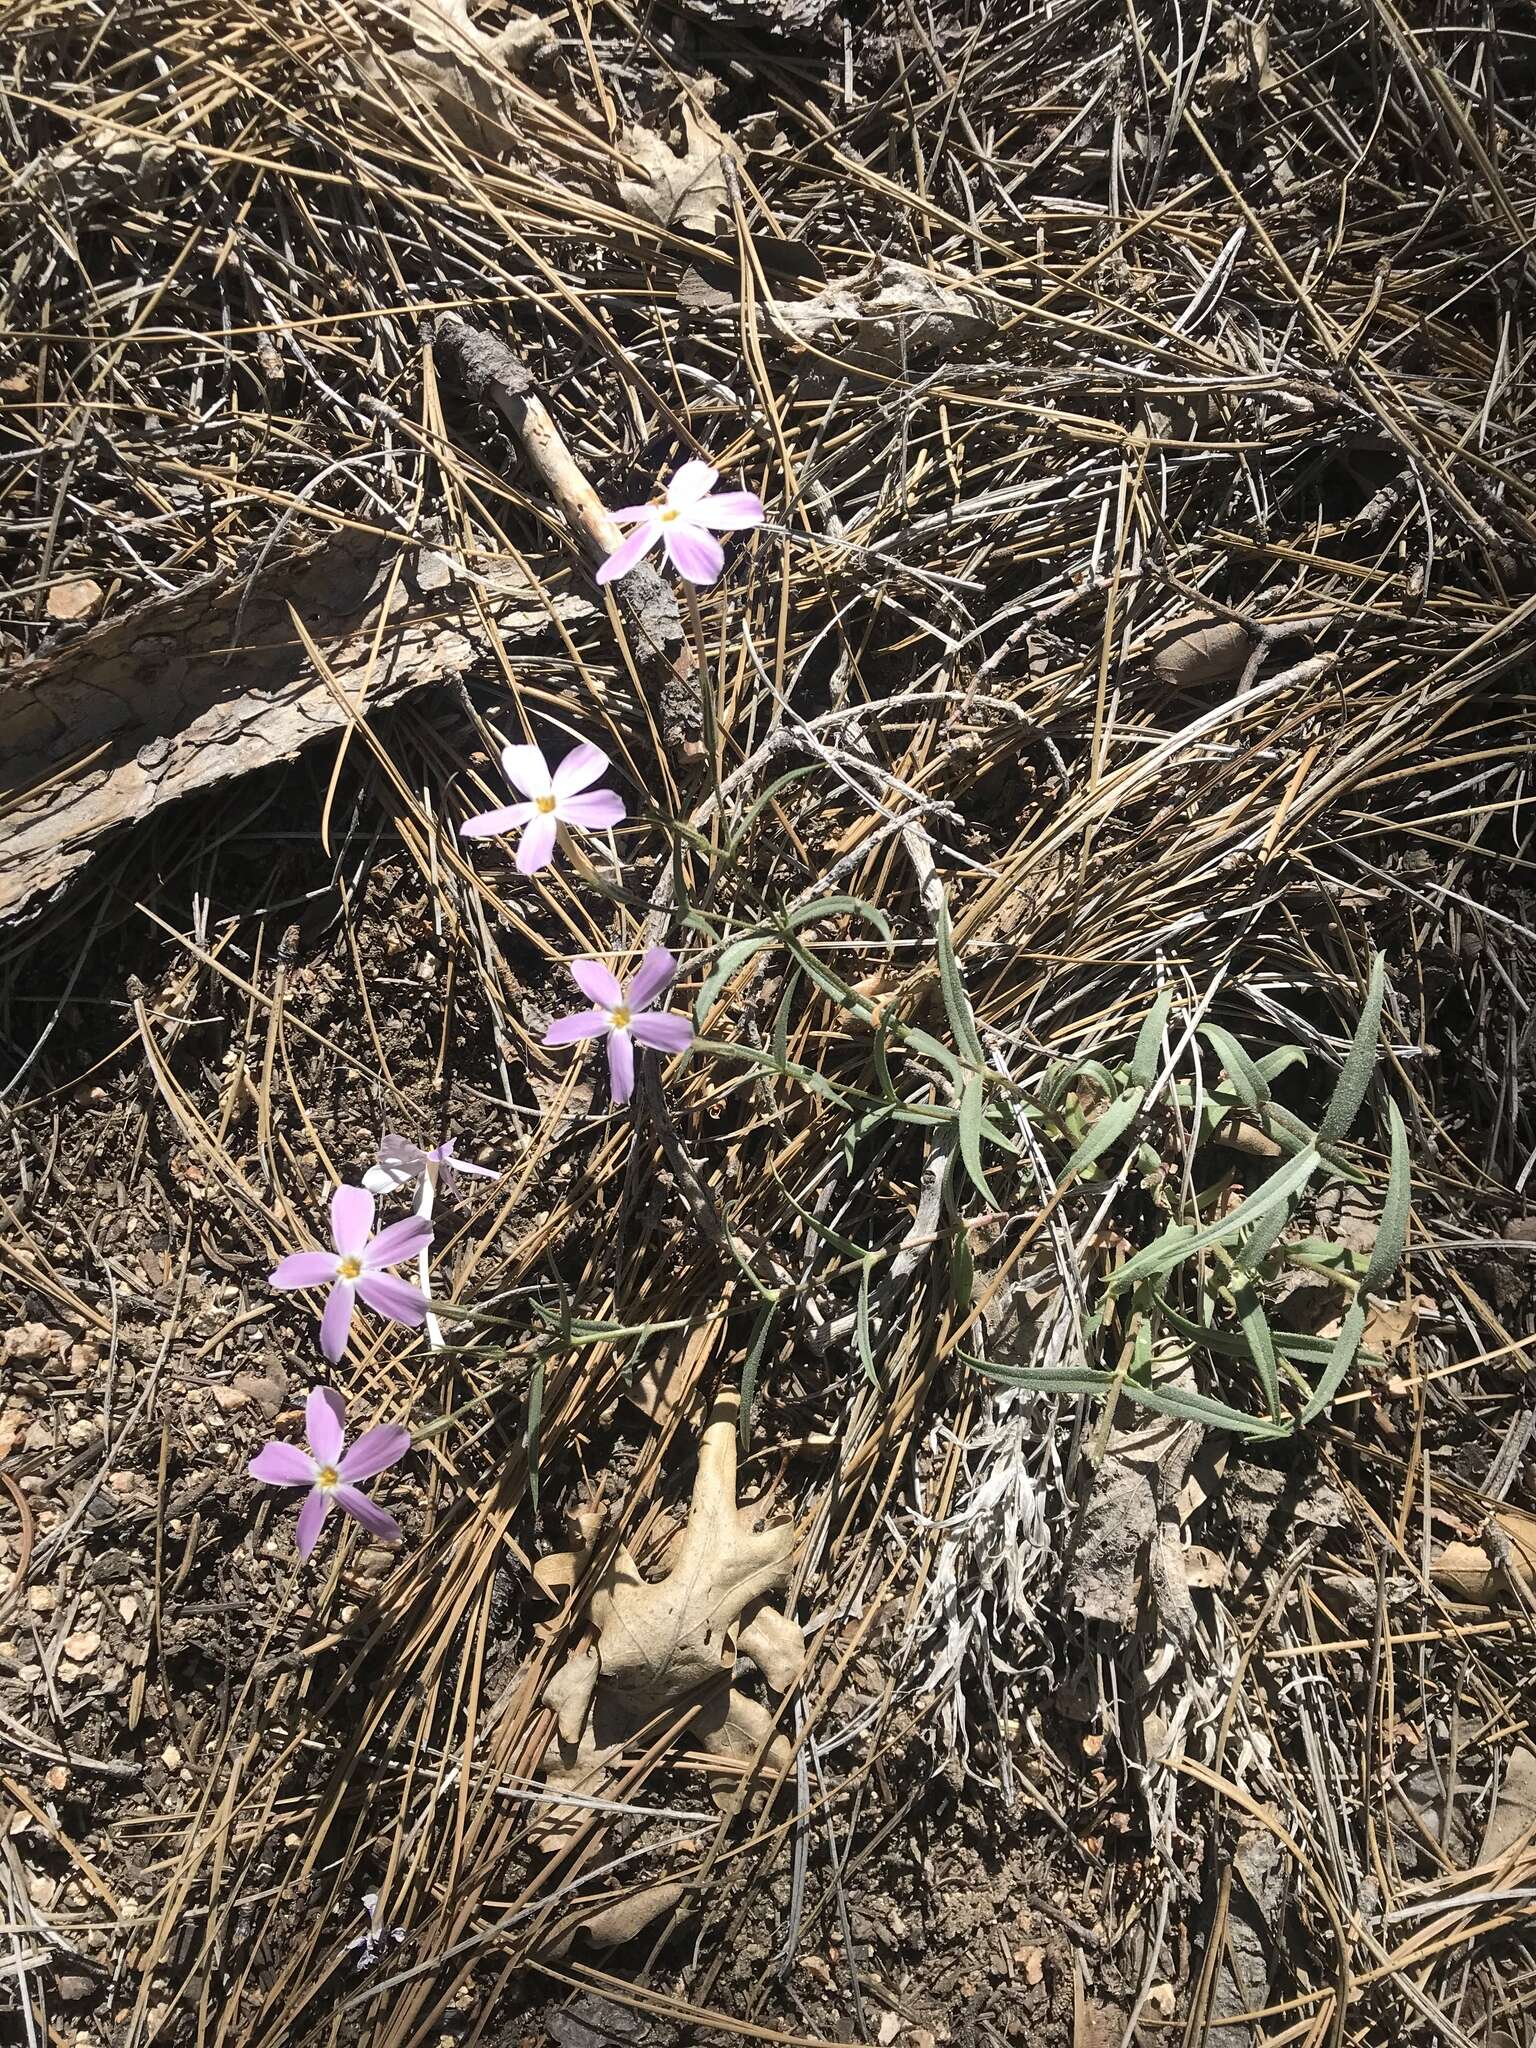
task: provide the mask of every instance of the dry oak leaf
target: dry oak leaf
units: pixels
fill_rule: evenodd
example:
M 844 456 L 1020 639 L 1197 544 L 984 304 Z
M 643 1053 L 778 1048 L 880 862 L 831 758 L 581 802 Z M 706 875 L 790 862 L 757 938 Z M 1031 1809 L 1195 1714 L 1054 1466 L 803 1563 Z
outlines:
M 674 1545 L 664 1578 L 647 1582 L 626 1547 L 617 1546 L 587 1597 L 587 1615 L 596 1631 L 596 1643 L 571 1655 L 546 1684 L 544 1699 L 557 1713 L 557 1735 L 544 1761 L 550 1781 L 585 1793 L 601 1782 L 609 1762 L 631 1738 L 691 1698 L 699 1701 L 685 1728 L 688 1744 L 735 1763 L 748 1764 L 766 1743 L 765 1765 L 771 1774 L 788 1765 L 790 1750 L 783 1736 L 770 1736 L 771 1716 L 758 1703 L 736 1692 L 730 1677 L 737 1654 L 751 1658 L 775 1692 L 787 1690 L 803 1667 L 804 1637 L 798 1626 L 768 1602 L 787 1582 L 796 1533 L 789 1522 L 757 1530 L 755 1510 L 736 1506 L 737 1403 L 733 1395 L 716 1402 L 703 1436 L 688 1522 Z M 535 1569 L 536 1582 L 553 1598 L 579 1583 L 596 1542 L 590 1518 L 575 1530 L 577 1549 L 543 1559 Z M 722 1775 L 714 1796 L 728 1812 L 751 1790 L 737 1772 Z
M 499 34 L 491 35 L 472 22 L 468 0 L 405 0 L 402 13 L 409 36 L 406 47 L 385 56 L 369 54 L 360 63 L 364 77 L 390 101 L 398 98 L 400 84 L 431 106 L 462 141 L 486 154 L 503 155 L 509 136 L 509 74 L 519 74 L 557 46 L 553 28 L 538 17 L 515 18 Z
M 718 216 L 728 202 L 723 156 L 729 145 L 719 129 L 684 105 L 681 115 L 685 150 L 679 157 L 662 137 L 639 125 L 628 126 L 621 135 L 620 148 L 643 169 L 644 181 L 618 179 L 618 197 L 631 212 L 663 228 L 676 227 L 688 233 L 713 236 Z
M 1435 1584 L 1454 1598 L 1491 1607 L 1519 1606 L 1521 1591 L 1527 1599 L 1536 1600 L 1536 1515 L 1517 1508 L 1499 1507 L 1487 1525 L 1488 1542 L 1449 1542 L 1430 1566 Z M 1510 1584 L 1512 1575 L 1519 1580 L 1518 1586 Z M 1504 1561 L 1494 1564 L 1496 1555 Z

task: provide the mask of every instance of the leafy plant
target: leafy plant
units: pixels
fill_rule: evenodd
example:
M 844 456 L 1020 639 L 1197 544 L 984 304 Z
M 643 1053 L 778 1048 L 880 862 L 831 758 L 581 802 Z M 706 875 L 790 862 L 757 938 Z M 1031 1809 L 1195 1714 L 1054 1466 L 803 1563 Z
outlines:
M 1371 1297 L 1391 1281 L 1403 1254 L 1412 1195 L 1406 1127 L 1395 1102 L 1388 1100 L 1389 1156 L 1385 1191 L 1372 1250 L 1365 1259 L 1326 1239 L 1286 1240 L 1285 1232 L 1304 1204 L 1330 1181 L 1361 1179 L 1341 1147 L 1360 1112 L 1374 1071 L 1384 991 L 1384 961 L 1378 954 L 1371 968 L 1365 1004 L 1322 1118 L 1315 1130 L 1274 1096 L 1274 1082 L 1307 1059 L 1303 1049 L 1290 1045 L 1255 1058 L 1224 1028 L 1204 1023 L 1198 1030 L 1223 1067 L 1219 1085 L 1200 1096 L 1191 1079 L 1174 1078 L 1167 1090 L 1166 1130 L 1177 1123 L 1196 1134 L 1195 1162 L 1229 1118 L 1240 1117 L 1280 1149 L 1280 1161 L 1259 1185 L 1235 1200 L 1226 1173 L 1178 1201 L 1181 1176 L 1169 1168 L 1150 1126 L 1160 1048 L 1171 1010 L 1172 992 L 1164 991 L 1145 1019 L 1128 1063 L 1112 1069 L 1094 1061 L 1059 1067 L 1047 1077 L 1043 1107 L 1049 1134 L 1070 1148 L 1062 1180 L 1104 1177 L 1118 1152 L 1122 1177 L 1138 1168 L 1140 1185 L 1168 1219 L 1160 1232 L 1109 1273 L 1083 1333 L 1089 1341 L 1118 1330 L 1123 1345 L 1116 1370 L 1017 1367 L 973 1357 L 977 1369 L 1004 1383 L 1054 1393 L 1097 1393 L 1255 1437 L 1282 1437 L 1325 1410 L 1359 1355 Z M 1290 1264 L 1324 1272 L 1352 1297 L 1332 1339 L 1272 1326 L 1280 1279 Z M 1195 1390 L 1189 1369 L 1197 1355 L 1214 1361 L 1222 1384 L 1239 1382 L 1245 1366 L 1263 1396 L 1265 1415 Z

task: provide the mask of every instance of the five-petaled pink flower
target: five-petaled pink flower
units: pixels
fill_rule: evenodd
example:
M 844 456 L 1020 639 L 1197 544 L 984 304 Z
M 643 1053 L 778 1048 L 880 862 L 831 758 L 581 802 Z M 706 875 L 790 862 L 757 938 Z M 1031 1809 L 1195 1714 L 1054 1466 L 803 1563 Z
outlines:
M 577 985 L 595 1007 L 557 1019 L 546 1032 L 543 1043 L 552 1048 L 607 1035 L 612 1097 L 616 1104 L 629 1100 L 634 1082 L 634 1042 L 672 1054 L 687 1050 L 694 1038 L 689 1019 L 676 1012 L 651 1013 L 651 1007 L 677 973 L 677 961 L 665 947 L 650 948 L 626 990 L 607 967 L 593 959 L 576 959 L 568 967 Z
M 429 1304 L 418 1290 L 384 1270 L 417 1254 L 433 1237 L 433 1225 L 418 1215 L 406 1218 L 371 1236 L 375 1205 L 374 1195 L 362 1187 L 343 1185 L 337 1188 L 330 1204 L 335 1253 L 305 1252 L 287 1255 L 270 1276 L 270 1285 L 287 1290 L 330 1285 L 331 1290 L 321 1324 L 321 1348 L 328 1361 L 336 1364 L 344 1354 L 356 1296 L 385 1317 L 416 1327 L 423 1323 Z
M 270 1441 L 248 1465 L 249 1474 L 265 1483 L 280 1486 L 304 1486 L 310 1489 L 298 1515 L 297 1542 L 300 1558 L 308 1560 L 332 1504 L 357 1520 L 372 1536 L 398 1542 L 401 1532 L 395 1519 L 360 1492 L 358 1484 L 395 1464 L 411 1447 L 410 1431 L 398 1425 L 381 1425 L 366 1432 L 349 1450 L 344 1449 L 346 1406 L 336 1391 L 316 1386 L 307 1397 L 306 1424 L 309 1452 L 279 1440 Z
M 610 515 L 618 524 L 635 528 L 596 570 L 596 582 L 602 586 L 634 569 L 659 538 L 672 565 L 690 584 L 710 585 L 721 575 L 725 553 L 714 533 L 757 527 L 764 520 L 764 508 L 758 495 L 748 492 L 713 493 L 719 471 L 697 458 L 683 463 L 667 486 L 661 502 L 623 508 Z
M 515 864 L 523 875 L 543 870 L 553 856 L 559 824 L 571 825 L 590 831 L 610 829 L 626 816 L 625 802 L 615 791 L 589 788 L 609 766 L 608 755 L 591 743 L 581 743 L 566 755 L 552 772 L 542 751 L 535 745 L 507 745 L 502 752 L 502 765 L 508 780 L 527 800 L 468 818 L 458 829 L 464 838 L 486 837 L 523 827 Z

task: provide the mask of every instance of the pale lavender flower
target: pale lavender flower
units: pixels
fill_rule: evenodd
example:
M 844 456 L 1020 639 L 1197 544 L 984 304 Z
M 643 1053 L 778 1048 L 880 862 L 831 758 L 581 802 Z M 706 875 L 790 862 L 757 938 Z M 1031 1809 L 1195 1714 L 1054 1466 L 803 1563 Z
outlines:
M 672 1054 L 687 1050 L 694 1040 L 689 1019 L 675 1012 L 651 1013 L 651 1008 L 678 971 L 676 959 L 666 948 L 650 948 L 626 990 L 607 967 L 593 959 L 576 959 L 568 968 L 578 987 L 595 1007 L 556 1020 L 548 1029 L 542 1043 L 551 1048 L 607 1035 L 612 1097 L 616 1104 L 629 1100 L 634 1084 L 634 1042 Z
M 608 755 L 591 743 L 578 744 L 551 770 L 542 751 L 535 745 L 507 745 L 500 756 L 507 780 L 528 800 L 468 818 L 459 828 L 460 836 L 473 838 L 497 835 L 522 827 L 515 865 L 523 875 L 541 871 L 552 858 L 561 823 L 589 831 L 607 830 L 621 822 L 627 813 L 623 799 L 614 791 L 589 787 L 609 768 Z
M 376 1195 L 385 1196 L 415 1185 L 435 1167 L 435 1180 L 450 1196 L 457 1197 L 459 1175 L 499 1179 L 500 1172 L 453 1156 L 456 1140 L 450 1137 L 431 1151 L 425 1151 L 399 1134 L 387 1133 L 381 1139 L 377 1164 L 363 1174 L 362 1186 Z
M 428 1304 L 420 1291 L 384 1270 L 416 1255 L 433 1238 L 432 1224 L 420 1216 L 405 1217 L 373 1237 L 374 1195 L 363 1187 L 341 1185 L 330 1200 L 335 1253 L 305 1252 L 287 1255 L 270 1276 L 270 1285 L 283 1290 L 330 1286 L 330 1292 L 322 1320 L 320 1345 L 327 1360 L 336 1364 L 344 1354 L 356 1296 L 384 1317 L 417 1327 L 425 1320 Z
M 398 1425 L 382 1425 L 365 1432 L 350 1449 L 345 1449 L 346 1405 L 338 1392 L 318 1386 L 310 1391 L 306 1406 L 306 1432 L 310 1451 L 278 1440 L 270 1441 L 247 1466 L 251 1476 L 269 1485 L 309 1487 L 297 1521 L 297 1545 L 301 1559 L 309 1559 L 331 1506 L 338 1506 L 374 1536 L 392 1542 L 400 1540 L 400 1529 L 393 1517 L 361 1493 L 359 1483 L 391 1467 L 411 1449 L 410 1431 Z
M 690 584 L 713 585 L 724 567 L 724 552 L 714 533 L 752 528 L 761 524 L 765 515 L 760 497 L 750 492 L 713 493 L 719 472 L 701 459 L 686 461 L 671 479 L 660 502 L 622 508 L 610 515 L 619 524 L 635 528 L 597 569 L 595 581 L 602 586 L 632 570 L 659 539 L 673 568 Z

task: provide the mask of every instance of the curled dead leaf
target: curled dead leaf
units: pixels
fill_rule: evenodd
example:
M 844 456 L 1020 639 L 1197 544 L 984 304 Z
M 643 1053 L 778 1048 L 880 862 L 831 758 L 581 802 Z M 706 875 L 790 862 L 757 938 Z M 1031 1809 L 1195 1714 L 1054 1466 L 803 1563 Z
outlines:
M 1526 1600 L 1536 1600 L 1536 1516 L 1516 1508 L 1500 1507 L 1485 1528 L 1485 1540 L 1475 1543 L 1453 1541 L 1445 1546 L 1430 1568 L 1435 1584 L 1456 1599 L 1495 1608 L 1519 1602 L 1522 1590 Z
M 643 178 L 618 180 L 618 198 L 631 212 L 663 228 L 677 228 L 687 233 L 711 236 L 728 199 L 723 158 L 729 145 L 719 129 L 685 105 L 681 115 L 685 146 L 679 156 L 662 137 L 638 124 L 625 128 L 619 142 L 624 153 L 641 167 Z
M 1210 620 L 1191 614 L 1173 620 L 1155 637 L 1149 649 L 1150 666 L 1158 679 L 1180 689 L 1234 681 L 1242 676 L 1254 644 L 1245 628 L 1239 622 Z

